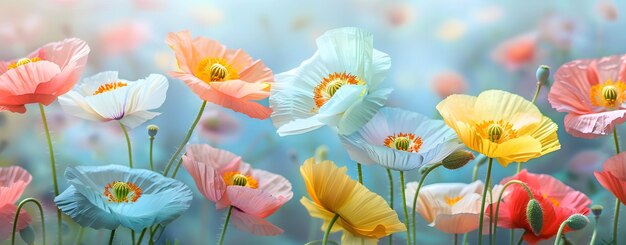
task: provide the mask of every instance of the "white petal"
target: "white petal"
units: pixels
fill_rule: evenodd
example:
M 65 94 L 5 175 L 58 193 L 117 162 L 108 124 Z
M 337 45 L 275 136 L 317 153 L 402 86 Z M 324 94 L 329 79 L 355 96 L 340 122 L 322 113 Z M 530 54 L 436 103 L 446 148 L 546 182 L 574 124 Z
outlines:
M 83 79 L 81 83 L 75 90 L 83 96 L 91 96 L 98 88 L 100 86 L 104 84 L 119 81 L 118 75 L 118 71 L 104 71 L 106 72 L 101 72 L 89 77 Z
M 59 97 L 59 102 L 64 111 L 69 114 L 78 117 L 89 120 L 98 121 L 106 121 L 109 119 L 104 118 L 98 113 L 90 107 L 90 106 L 82 95 L 75 91 L 71 91 Z
M 311 118 L 297 119 L 285 124 L 278 128 L 277 133 L 281 136 L 300 134 L 312 131 L 321 127 L 325 125 L 317 119 L 319 118 L 313 117 L 309 117 Z
M 373 56 L 373 60 L 371 72 L 371 76 L 366 79 L 368 85 L 372 90 L 376 89 L 385 78 L 391 66 L 391 59 L 388 54 L 374 49 Z
M 163 104 L 166 98 L 166 94 L 168 89 L 168 81 L 165 76 L 157 74 L 151 74 L 145 79 L 141 79 L 135 82 L 134 83 L 128 94 L 129 98 L 127 99 L 126 108 L 126 113 L 132 113 L 140 111 L 145 111 L 158 108 Z
M 130 128 L 134 128 L 155 117 L 161 114 L 161 113 L 156 112 L 144 111 L 138 111 L 131 114 L 125 115 L 120 121 L 121 123 Z
M 128 86 L 96 95 L 84 97 L 89 106 L 101 116 L 107 119 L 119 120 L 125 116 L 126 99 L 129 91 L 129 87 Z
M 319 37 L 316 41 L 319 51 L 320 57 L 329 70 L 344 72 L 348 72 L 363 79 L 367 79 L 368 73 L 372 66 L 373 46 L 373 38 L 372 34 L 359 28 L 348 27 L 331 30 Z

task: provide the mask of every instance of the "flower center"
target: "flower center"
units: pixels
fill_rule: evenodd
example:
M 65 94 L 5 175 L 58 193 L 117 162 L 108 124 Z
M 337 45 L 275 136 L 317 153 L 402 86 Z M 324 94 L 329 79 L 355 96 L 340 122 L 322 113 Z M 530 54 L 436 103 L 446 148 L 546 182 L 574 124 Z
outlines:
M 324 80 L 314 88 L 314 100 L 316 108 L 314 109 L 318 109 L 331 99 L 334 94 L 344 85 L 361 85 L 366 83 L 361 80 L 356 76 L 349 73 L 343 72 L 339 73 L 335 72 L 322 79 Z
M 111 82 L 99 86 L 93 93 L 92 95 L 96 95 L 111 91 L 115 90 L 119 88 L 127 86 L 129 84 L 122 82 Z
M 624 96 L 623 96 L 626 91 L 626 84 L 622 82 L 618 81 L 614 83 L 610 79 L 604 83 L 595 85 L 591 87 L 590 94 L 590 100 L 592 105 L 597 106 L 604 107 L 612 109 L 619 108 L 624 100 Z
M 220 58 L 203 58 L 198 64 L 193 74 L 205 82 L 219 82 L 229 80 L 238 79 L 239 75 L 237 71 L 228 63 L 224 59 Z
M 457 203 L 462 199 L 462 196 L 458 196 L 454 197 L 445 196 L 444 199 L 445 203 L 449 205 L 449 206 L 453 206 Z
M 13 69 L 18 67 L 29 63 L 41 61 L 42 59 L 38 57 L 34 57 L 32 58 L 24 58 L 20 59 L 14 63 L 12 63 L 7 66 L 7 70 Z
M 495 120 L 488 120 L 476 125 L 476 130 L 482 138 L 485 138 L 495 143 L 501 143 L 506 141 L 517 137 L 517 132 L 513 129 L 513 125 L 503 120 L 493 121 Z
M 560 206 L 560 202 L 554 198 L 548 196 L 547 194 L 543 193 L 542 195 L 544 198 L 549 200 L 555 207 L 559 207 Z
M 248 187 L 254 189 L 258 188 L 258 184 L 257 180 L 250 176 L 242 174 L 238 172 L 228 172 L 223 175 L 223 178 L 227 186 L 241 186 Z
M 130 182 L 113 181 L 107 184 L 104 189 L 104 195 L 109 199 L 107 200 L 111 202 L 120 203 L 124 202 L 126 203 L 131 202 L 136 202 L 138 198 L 140 198 L 142 194 L 142 189 Z
M 422 137 L 416 136 L 412 133 L 399 133 L 387 137 L 384 141 L 384 145 L 390 148 L 403 151 L 412 152 L 418 152 L 422 145 Z

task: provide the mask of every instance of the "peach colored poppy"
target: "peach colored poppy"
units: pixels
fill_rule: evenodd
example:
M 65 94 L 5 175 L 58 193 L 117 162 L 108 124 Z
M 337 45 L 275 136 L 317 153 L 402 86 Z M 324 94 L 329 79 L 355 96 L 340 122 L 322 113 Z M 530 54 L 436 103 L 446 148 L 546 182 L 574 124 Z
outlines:
M 189 145 L 183 159 L 183 165 L 193 178 L 201 194 L 210 201 L 216 202 L 216 208 L 221 209 L 231 206 L 235 207 L 232 211 L 232 222 L 237 228 L 251 233 L 255 235 L 270 236 L 282 234 L 283 230 L 267 221 L 265 219 L 293 197 L 292 187 L 290 182 L 283 177 L 263 170 L 253 169 L 239 157 L 230 152 L 214 148 L 208 145 Z
M 492 55 L 494 60 L 510 70 L 516 70 L 525 65 L 533 62 L 536 56 L 538 43 L 538 35 L 535 33 L 525 33 L 504 41 L 495 48 Z
M 90 49 L 84 41 L 76 38 L 72 38 L 59 42 L 51 43 L 44 46 L 24 58 L 7 61 L 0 61 L 0 111 L 8 111 L 22 113 L 26 111 L 25 104 L 38 103 L 48 105 L 54 101 L 57 97 L 67 92 L 74 86 L 80 75 L 86 63 Z
M 32 176 L 27 171 L 20 167 L 14 166 L 10 167 L 0 167 L 0 242 L 10 236 L 12 231 L 14 218 L 18 207 L 15 204 L 21 196 L 25 189 L 32 179 Z M 31 222 L 31 217 L 22 209 L 18 222 L 17 229 L 21 230 L 27 227 Z
M 170 33 L 166 39 L 166 43 L 173 49 L 180 69 L 169 73 L 172 77 L 182 80 L 202 99 L 245 114 L 252 118 L 263 119 L 268 118 L 273 110 L 260 104 L 256 101 L 269 97 L 271 84 L 274 80 L 272 71 L 264 65 L 261 60 L 253 60 L 246 52 L 241 49 L 234 50 L 228 49 L 217 41 L 201 37 L 192 38 L 189 31 Z
M 611 134 L 614 126 L 626 122 L 626 74 L 626 55 L 616 55 L 595 59 L 575 60 L 562 65 L 556 72 L 554 76 L 554 83 L 549 91 L 548 99 L 553 108 L 560 112 L 569 113 L 565 116 L 564 123 L 566 131 L 575 137 L 590 138 Z
M 596 178 L 604 188 L 605 188 L 615 195 L 622 204 L 626 205 L 626 165 L 624 164 L 626 161 L 626 152 L 624 152 L 610 158 L 604 163 L 603 167 L 603 171 L 596 171 L 594 174 Z

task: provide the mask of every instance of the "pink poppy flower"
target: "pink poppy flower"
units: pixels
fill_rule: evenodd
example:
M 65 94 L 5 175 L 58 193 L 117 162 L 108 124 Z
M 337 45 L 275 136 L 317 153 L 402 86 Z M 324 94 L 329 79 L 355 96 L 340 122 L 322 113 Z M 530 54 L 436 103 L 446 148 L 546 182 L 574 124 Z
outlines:
M 538 43 L 538 35 L 535 33 L 525 33 L 504 41 L 495 48 L 492 55 L 494 60 L 510 70 L 515 70 L 534 61 L 537 53 Z
M 32 103 L 40 103 L 45 105 L 49 105 L 59 96 L 66 93 L 74 86 L 80 75 L 87 61 L 87 57 L 90 50 L 85 42 L 76 38 L 72 38 L 59 42 L 51 43 L 44 46 L 24 58 L 8 61 L 0 61 L 0 111 L 8 111 L 22 113 L 26 111 L 25 105 Z
M 624 60 L 626 56 L 610 56 L 597 59 L 575 60 L 562 65 L 556 72 L 554 76 L 554 82 L 548 96 L 549 101 L 553 108 L 560 112 L 569 113 L 565 116 L 564 123 L 566 131 L 575 137 L 588 138 L 593 138 L 611 133 L 614 126 L 623 123 L 626 119 L 626 96 L 626 69 Z
M 263 119 L 268 118 L 273 110 L 264 106 L 255 101 L 262 100 L 269 97 L 270 86 L 274 79 L 272 71 L 264 65 L 261 60 L 253 60 L 246 52 L 241 49 L 234 50 L 228 49 L 217 41 L 201 37 L 192 38 L 189 30 L 170 34 L 166 37 L 166 43 L 174 50 L 180 70 L 168 73 L 173 77 L 182 80 L 202 99 L 245 114 L 252 118 Z
M 261 170 L 253 169 L 239 157 L 230 152 L 214 148 L 208 145 L 188 145 L 186 154 L 183 158 L 183 165 L 193 178 L 201 194 L 210 201 L 216 203 L 216 208 L 221 209 L 232 205 L 232 222 L 237 228 L 251 233 L 255 235 L 270 236 L 282 234 L 283 230 L 267 221 L 265 219 L 292 198 L 293 194 L 290 182 L 282 176 Z
M 518 185 L 509 186 L 501 202 L 498 217 L 498 227 L 514 229 L 523 229 L 526 231 L 522 237 L 528 244 L 536 244 L 542 240 L 549 239 L 557 234 L 560 225 L 572 215 L 577 214 L 587 215 L 590 210 L 588 206 L 591 204 L 591 200 L 584 194 L 575 190 L 549 175 L 528 173 L 527 170 L 523 170 L 514 176 L 501 180 L 502 185 L 511 180 L 519 180 L 525 183 L 533 193 L 533 197 L 539 202 L 543 212 L 543 226 L 536 236 L 533 231 L 527 219 L 526 212 L 526 207 L 529 201 L 529 197 L 526 191 Z M 496 203 L 488 207 L 486 214 L 489 214 L 489 208 L 495 208 Z M 565 227 L 564 233 L 569 232 L 569 228 Z
M 99 39 L 102 46 L 101 46 L 103 53 L 112 56 L 116 55 L 132 53 L 140 47 L 147 41 L 148 41 L 151 35 L 151 28 L 146 24 L 138 21 L 134 21 L 126 21 L 111 25 L 108 25 L 99 32 Z
M 441 98 L 445 98 L 453 94 L 462 94 L 466 92 L 468 88 L 468 84 L 462 75 L 458 73 L 451 71 L 446 71 L 438 74 L 433 78 L 432 83 L 432 88 Z
M 31 182 L 32 176 L 27 171 L 20 167 L 14 166 L 10 167 L 0 167 L 0 242 L 10 236 L 12 231 L 14 218 L 18 207 L 15 204 L 21 196 L 27 186 Z M 27 227 L 31 222 L 31 217 L 22 209 L 18 222 L 17 229 L 21 230 Z
M 604 188 L 605 188 L 615 195 L 622 204 L 626 205 L 626 152 L 624 152 L 610 158 L 604 163 L 603 167 L 603 171 L 596 171 L 594 174 L 596 178 Z

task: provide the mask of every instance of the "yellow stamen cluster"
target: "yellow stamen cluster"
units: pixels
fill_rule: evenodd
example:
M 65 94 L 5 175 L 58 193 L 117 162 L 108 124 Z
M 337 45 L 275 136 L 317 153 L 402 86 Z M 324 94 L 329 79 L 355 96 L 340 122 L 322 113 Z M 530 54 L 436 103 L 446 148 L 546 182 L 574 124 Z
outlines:
M 619 108 L 624 101 L 624 97 L 626 90 L 626 84 L 620 81 L 614 82 L 609 80 L 604 83 L 597 84 L 591 87 L 590 94 L 590 101 L 592 105 L 596 106 L 605 107 L 611 109 L 615 109 Z
M 130 182 L 114 181 L 107 184 L 104 189 L 104 196 L 107 197 L 108 201 L 118 203 L 122 203 L 135 202 L 141 197 L 142 193 L 142 189 L 136 185 Z
M 457 203 L 462 199 L 462 196 L 458 196 L 454 197 L 445 196 L 444 198 L 444 202 L 450 206 L 454 206 Z
M 387 137 L 384 141 L 384 145 L 390 148 L 403 151 L 412 152 L 418 152 L 422 145 L 422 138 L 412 133 L 399 133 Z
M 92 95 L 96 95 L 111 91 L 115 90 L 119 88 L 127 86 L 128 84 L 124 82 L 111 82 L 99 86 L 93 93 Z
M 559 207 L 560 206 L 560 202 L 554 198 L 548 196 L 547 194 L 543 193 L 542 195 L 544 198 L 549 200 L 555 207 Z
M 513 129 L 513 125 L 507 121 L 501 120 L 487 120 L 480 123 L 475 126 L 478 133 L 481 137 L 489 140 L 495 143 L 501 143 L 517 137 L 517 132 Z
M 223 176 L 223 178 L 227 186 L 241 186 L 248 187 L 254 189 L 258 188 L 258 184 L 257 180 L 250 176 L 242 174 L 239 172 L 226 172 Z
M 361 85 L 366 83 L 361 80 L 356 76 L 349 73 L 343 72 L 339 73 L 335 72 L 330 74 L 321 81 L 314 89 L 314 100 L 316 108 L 314 109 L 318 109 L 331 99 L 334 94 L 344 85 Z
M 198 64 L 193 72 L 194 75 L 205 82 L 220 82 L 222 81 L 238 79 L 239 77 L 237 70 L 232 67 L 225 59 L 219 58 L 203 58 Z
M 38 57 L 34 57 L 32 58 L 24 58 L 20 59 L 14 63 L 12 63 L 7 66 L 7 70 L 13 69 L 18 67 L 29 63 L 41 61 L 42 59 Z

